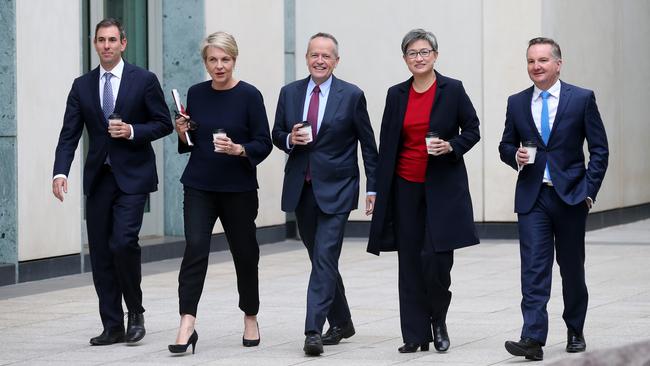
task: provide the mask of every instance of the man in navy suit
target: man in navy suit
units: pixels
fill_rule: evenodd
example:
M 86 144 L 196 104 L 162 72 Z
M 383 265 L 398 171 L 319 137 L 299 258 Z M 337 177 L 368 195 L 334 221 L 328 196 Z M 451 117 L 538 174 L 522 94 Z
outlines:
M 506 341 L 505 346 L 509 353 L 535 360 L 542 360 L 548 331 L 548 316 L 546 307 L 550 296 L 554 249 L 562 278 L 564 307 L 563 318 L 568 329 L 566 352 L 581 352 L 587 349 L 583 333 L 588 299 L 584 268 L 585 254 L 585 229 L 587 215 L 595 200 L 608 166 L 608 145 L 605 129 L 598 110 L 593 91 L 568 84 L 559 79 L 562 63 L 560 47 L 553 39 L 539 37 L 531 40 L 527 50 L 528 75 L 535 85 L 508 98 L 505 127 L 499 148 L 501 160 L 519 172 L 515 197 L 515 211 L 518 215 L 521 265 L 522 310 L 524 322 L 520 341 Z M 536 154 L 519 144 L 529 141 L 536 145 Z M 586 169 L 583 146 L 586 139 L 589 153 L 589 159 Z
M 138 239 L 148 194 L 156 190 L 158 181 L 154 153 L 151 142 L 172 132 L 173 128 L 160 84 L 153 73 L 122 61 L 127 42 L 122 25 L 116 19 L 105 19 L 96 25 L 94 43 L 100 62 L 100 66 L 76 79 L 69 94 L 54 163 L 52 188 L 54 196 L 62 201 L 68 189 L 67 178 L 84 127 L 88 130 L 89 148 L 84 167 L 83 186 L 86 197 L 86 221 L 94 284 L 99 300 L 99 309 L 104 331 L 89 341 L 93 345 L 106 345 L 125 341 L 131 343 L 139 341 L 145 334 L 142 302 L 140 249 Z M 122 297 L 128 309 L 128 324 L 125 332 L 123 318 Z M 121 115 L 122 122 L 111 121 L 110 127 L 107 118 L 114 113 Z
M 274 144 L 289 155 L 286 163 L 282 197 L 282 211 L 295 212 L 300 235 L 310 257 L 312 268 L 308 288 L 304 352 L 309 355 L 320 355 L 323 351 L 323 344 L 330 345 L 338 344 L 342 338 L 348 338 L 355 334 L 341 276 L 338 270 L 338 261 L 341 251 L 345 226 L 351 210 L 356 209 L 359 195 L 359 172 L 357 154 L 357 147 L 360 142 L 367 180 L 366 214 L 371 213 L 374 205 L 375 168 L 377 161 L 377 148 L 367 110 L 364 94 L 358 87 L 337 78 L 332 74 L 339 61 L 338 42 L 331 34 L 319 33 L 310 38 L 305 59 L 311 76 L 284 86 L 280 92 L 272 135 Z M 331 326 L 325 335 L 321 335 L 326 318 Z M 309 126 L 303 127 L 302 121 L 309 121 Z

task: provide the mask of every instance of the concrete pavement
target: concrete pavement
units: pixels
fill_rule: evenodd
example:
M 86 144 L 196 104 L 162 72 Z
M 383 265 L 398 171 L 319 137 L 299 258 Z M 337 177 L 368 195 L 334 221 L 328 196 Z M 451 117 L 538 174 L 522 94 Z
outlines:
M 453 297 L 448 319 L 451 348 L 447 353 L 427 352 L 400 355 L 396 348 L 401 345 L 397 291 L 397 258 L 394 252 L 376 257 L 365 252 L 366 240 L 350 239 L 345 241 L 340 266 L 357 332 L 355 336 L 336 346 L 326 346 L 324 355 L 316 358 L 304 356 L 302 351 L 306 288 L 310 269 L 307 254 L 299 241 L 289 241 L 261 247 L 260 274 L 261 307 L 259 316 L 261 343 L 259 347 L 245 349 L 241 345 L 243 315 L 237 307 L 237 296 L 234 270 L 229 253 L 213 253 L 196 325 L 199 336 L 196 355 L 172 356 L 167 350 L 167 344 L 174 342 L 178 320 L 177 279 L 180 259 L 144 264 L 143 288 L 147 337 L 133 347 L 123 344 L 101 347 L 90 347 L 87 341 L 101 331 L 96 297 L 89 273 L 0 287 L 0 365 L 157 365 L 164 364 L 195 365 L 414 365 L 500 365 L 521 364 L 523 359 L 510 356 L 503 347 L 504 340 L 518 339 L 521 325 L 519 278 L 519 255 L 517 241 L 491 240 L 456 252 L 452 280 Z M 590 298 L 585 334 L 588 350 L 601 352 L 624 345 L 650 340 L 650 219 L 635 223 L 587 232 L 587 276 Z M 586 355 L 564 353 L 566 329 L 561 318 L 562 303 L 559 273 L 555 267 L 552 297 L 549 305 L 550 329 L 544 361 L 535 365 L 582 360 Z M 650 355 L 643 359 L 650 363 Z

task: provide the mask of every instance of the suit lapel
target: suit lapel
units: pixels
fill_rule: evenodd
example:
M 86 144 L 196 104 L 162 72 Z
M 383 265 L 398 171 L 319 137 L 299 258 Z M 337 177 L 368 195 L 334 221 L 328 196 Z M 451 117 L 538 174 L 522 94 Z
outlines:
M 303 121 L 303 116 L 306 93 L 308 92 L 306 91 L 310 76 L 300 82 L 300 83 L 296 84 L 296 89 L 293 97 L 294 99 L 294 105 L 297 106 L 295 113 L 294 118 L 292 123 L 296 123 L 299 121 Z M 288 127 L 293 128 L 293 125 Z
M 125 62 L 119 89 L 114 109 L 115 113 L 123 114 L 122 113 L 126 99 L 129 100 L 129 93 L 132 83 L 131 73 L 134 71 L 133 67 L 129 64 Z
M 342 91 L 340 83 L 338 79 L 334 76 L 332 76 L 332 82 L 327 100 L 327 102 L 324 113 L 320 128 L 319 128 L 316 140 L 318 141 L 318 136 L 321 136 L 329 127 L 332 122 L 334 116 L 339 107 L 342 96 Z
M 397 116 L 399 116 L 397 126 L 395 126 L 395 135 L 399 138 L 403 125 L 407 106 L 408 102 L 409 90 L 412 84 L 413 78 L 412 76 L 410 79 L 405 82 L 401 83 L 398 88 L 399 92 L 397 96 Z
M 546 146 L 540 133 L 536 125 L 535 124 L 534 119 L 532 113 L 532 98 L 534 87 L 531 86 L 530 88 L 524 91 L 522 101 L 522 109 L 527 123 L 532 131 L 534 131 L 536 137 L 538 141 L 537 142 L 542 146 Z
M 434 70 L 436 77 L 436 84 L 437 84 L 433 103 L 430 114 L 429 131 L 435 131 L 439 129 L 434 128 L 434 119 L 435 111 L 437 107 L 440 103 L 439 102 L 444 95 L 447 82 L 447 78 L 443 76 Z
M 90 76 L 90 88 L 91 98 L 93 106 L 98 117 L 96 121 L 100 121 L 101 127 L 106 127 L 107 121 L 102 110 L 102 108 L 99 93 L 99 67 L 98 67 L 91 71 Z
M 561 82 L 561 86 L 560 97 L 558 106 L 556 114 L 553 122 L 553 126 L 550 132 L 549 139 L 549 143 L 554 135 L 554 133 L 557 129 L 557 127 L 562 120 L 562 116 L 568 104 L 569 104 L 572 92 L 572 89 L 570 85 L 563 82 Z

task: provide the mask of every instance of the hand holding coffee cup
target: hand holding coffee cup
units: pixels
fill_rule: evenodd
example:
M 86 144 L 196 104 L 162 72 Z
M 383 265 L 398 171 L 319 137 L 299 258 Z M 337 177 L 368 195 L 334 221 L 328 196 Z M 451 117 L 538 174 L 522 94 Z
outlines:
M 536 155 L 537 147 L 536 143 L 533 141 L 524 141 L 522 144 L 528 155 L 528 158 L 525 164 L 534 164 L 535 159 Z
M 308 143 L 313 141 L 312 128 L 311 124 L 307 121 L 303 121 L 305 122 L 302 122 L 302 127 L 300 127 L 299 131 L 301 132 L 303 136 L 306 136 L 306 142 Z
M 438 133 L 434 131 L 430 131 L 426 133 L 425 138 L 425 142 L 427 149 L 428 154 L 430 154 L 435 155 L 434 146 L 435 142 L 436 142 L 440 139 Z
M 311 131 L 311 125 L 307 122 L 299 122 L 294 125 L 290 134 L 290 141 L 289 141 L 291 145 L 306 145 L 313 141 L 313 137 Z
M 224 153 L 226 150 L 228 143 L 227 135 L 224 129 L 217 129 L 213 131 L 213 137 L 214 151 L 217 152 Z
M 127 124 L 123 122 L 121 116 L 116 113 L 112 113 L 108 118 L 108 132 L 112 138 L 128 138 L 130 135 L 130 129 Z

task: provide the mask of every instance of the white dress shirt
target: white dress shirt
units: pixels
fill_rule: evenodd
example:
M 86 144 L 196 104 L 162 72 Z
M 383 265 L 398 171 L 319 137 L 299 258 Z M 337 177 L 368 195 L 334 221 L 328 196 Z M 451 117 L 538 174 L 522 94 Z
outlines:
M 559 79 L 547 90 L 550 94 L 547 101 L 549 116 L 549 129 L 552 130 L 559 103 L 561 84 Z M 541 137 L 541 121 L 542 103 L 541 90 L 536 86 L 534 86 L 531 103 L 531 111 L 535 125 Z M 551 182 L 548 169 L 545 169 L 543 182 Z

